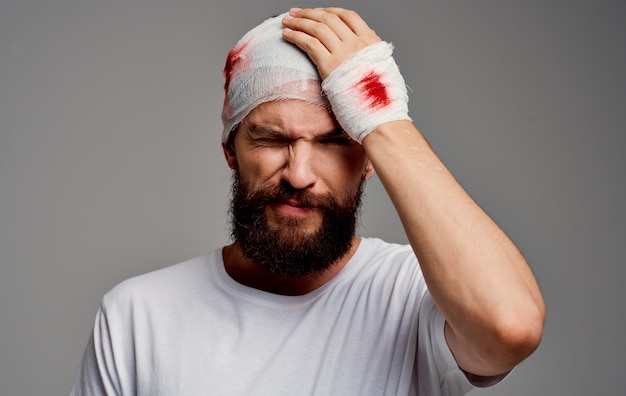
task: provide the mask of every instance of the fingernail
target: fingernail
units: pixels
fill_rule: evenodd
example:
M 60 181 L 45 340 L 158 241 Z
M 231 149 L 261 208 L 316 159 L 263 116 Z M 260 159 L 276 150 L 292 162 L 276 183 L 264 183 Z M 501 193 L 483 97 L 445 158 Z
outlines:
M 302 9 L 300 8 L 294 7 L 290 9 L 290 13 L 296 13 L 300 11 Z
M 282 20 L 284 21 L 288 21 L 293 19 L 295 18 L 290 15 L 285 15 L 287 16 L 284 16 Z

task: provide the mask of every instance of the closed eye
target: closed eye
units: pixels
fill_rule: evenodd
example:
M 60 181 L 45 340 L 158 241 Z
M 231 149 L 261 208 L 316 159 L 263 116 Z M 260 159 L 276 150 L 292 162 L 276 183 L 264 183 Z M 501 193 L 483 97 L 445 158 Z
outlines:
M 271 128 L 260 125 L 253 125 L 248 129 L 248 134 L 252 142 L 259 145 L 268 146 L 283 146 L 290 143 L 290 139 L 282 133 Z
M 347 145 L 351 143 L 351 139 L 348 137 L 340 136 L 336 136 L 338 137 L 326 138 L 320 141 L 323 142 L 321 143 L 328 144 Z
M 349 145 L 352 141 L 352 140 L 347 133 L 346 133 L 340 128 L 339 128 L 325 135 L 320 137 L 320 142 L 324 144 Z

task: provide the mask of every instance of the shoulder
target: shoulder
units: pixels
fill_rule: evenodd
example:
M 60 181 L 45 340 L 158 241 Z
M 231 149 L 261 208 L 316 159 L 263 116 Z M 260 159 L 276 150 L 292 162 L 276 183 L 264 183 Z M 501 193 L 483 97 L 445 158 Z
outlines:
M 377 238 L 361 238 L 361 245 L 354 258 L 354 260 L 371 269 L 382 269 L 385 271 L 419 271 L 419 265 L 415 254 L 410 245 L 404 244 L 391 243 Z
M 378 238 L 365 237 L 361 239 L 361 246 L 367 253 L 367 257 L 374 260 L 386 259 L 391 261 L 415 257 L 414 253 L 410 245 L 406 244 L 391 243 Z
M 211 281 L 211 270 L 221 259 L 221 250 L 217 249 L 204 255 L 170 266 L 130 278 L 121 282 L 104 295 L 102 302 L 102 309 L 106 311 L 119 309 L 123 307 L 131 307 L 139 305 L 156 305 L 175 300 L 207 286 L 207 283 Z
M 392 243 L 376 238 L 361 238 L 361 244 L 350 265 L 353 268 L 357 278 L 370 280 L 407 288 L 412 288 L 420 285 L 423 281 L 422 272 L 414 252 L 409 244 L 402 244 Z

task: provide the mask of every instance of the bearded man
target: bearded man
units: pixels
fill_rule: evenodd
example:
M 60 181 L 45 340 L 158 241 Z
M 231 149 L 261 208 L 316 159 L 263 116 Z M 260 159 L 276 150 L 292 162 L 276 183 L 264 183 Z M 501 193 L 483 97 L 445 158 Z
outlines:
M 105 295 L 73 389 L 73 395 L 294 395 L 462 395 L 474 387 L 496 384 L 539 345 L 545 316 L 544 301 L 527 263 L 509 238 L 471 199 L 446 168 L 408 117 L 407 90 L 387 44 L 355 12 L 337 8 L 297 9 L 268 20 L 247 33 L 227 55 L 222 142 L 226 160 L 233 173 L 231 216 L 233 243 L 201 257 L 125 281 Z M 410 244 L 403 246 L 354 235 L 363 186 L 376 170 L 401 219 Z

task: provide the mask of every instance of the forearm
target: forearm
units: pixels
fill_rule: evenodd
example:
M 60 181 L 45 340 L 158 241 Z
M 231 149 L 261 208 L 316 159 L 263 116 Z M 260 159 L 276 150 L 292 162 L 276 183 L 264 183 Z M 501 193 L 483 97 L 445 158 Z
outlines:
M 448 341 L 461 367 L 476 374 L 491 375 L 506 371 L 530 353 L 536 346 L 541 333 L 544 311 L 543 300 L 531 271 L 517 248 L 491 218 L 485 214 L 457 182 L 412 123 L 404 120 L 381 125 L 362 142 L 366 151 L 397 210 L 410 242 L 417 256 L 431 293 L 449 325 L 447 333 Z

